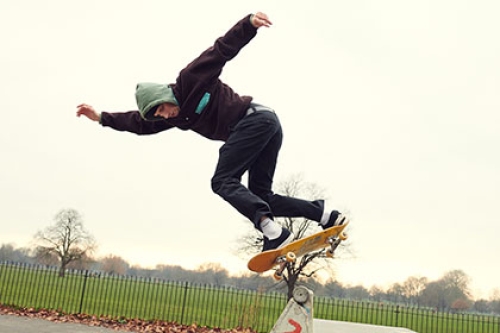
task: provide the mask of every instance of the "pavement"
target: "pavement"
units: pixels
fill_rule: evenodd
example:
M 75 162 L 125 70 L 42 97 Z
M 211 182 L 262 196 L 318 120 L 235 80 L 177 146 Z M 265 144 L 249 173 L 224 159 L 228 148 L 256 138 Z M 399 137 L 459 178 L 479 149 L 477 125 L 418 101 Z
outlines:
M 333 332 L 344 333 L 417 333 L 408 329 L 399 327 L 390 327 L 380 326 L 365 324 L 346 322 L 313 319 L 313 329 L 314 333 L 329 333 Z
M 77 323 L 71 323 L 53 322 L 42 319 L 25 317 L 14 315 L 0 315 L 0 333 L 107 333 L 118 332 L 112 329 L 100 327 L 93 327 Z M 332 332 L 351 333 L 408 333 L 415 332 L 404 328 L 388 327 L 332 321 L 313 319 L 313 329 L 314 333 L 328 333 Z
M 106 333 L 117 332 L 111 329 L 100 327 L 93 327 L 77 323 L 69 323 L 53 322 L 42 319 L 25 317 L 14 315 L 0 315 L 0 333 L 79 333 Z

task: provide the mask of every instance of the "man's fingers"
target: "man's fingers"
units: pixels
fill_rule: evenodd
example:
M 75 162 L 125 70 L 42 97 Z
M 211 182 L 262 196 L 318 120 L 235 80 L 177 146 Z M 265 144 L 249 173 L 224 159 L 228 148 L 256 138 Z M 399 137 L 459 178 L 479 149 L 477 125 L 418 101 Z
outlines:
M 259 25 L 268 27 L 273 24 L 272 23 L 269 19 L 267 15 L 261 12 L 257 12 L 255 15 L 255 17 L 258 21 Z

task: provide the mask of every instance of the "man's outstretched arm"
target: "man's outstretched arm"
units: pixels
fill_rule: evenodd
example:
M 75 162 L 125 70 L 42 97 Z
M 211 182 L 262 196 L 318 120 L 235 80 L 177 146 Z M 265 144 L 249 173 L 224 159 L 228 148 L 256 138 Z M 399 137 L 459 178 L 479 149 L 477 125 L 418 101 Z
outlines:
M 148 121 L 143 119 L 138 111 L 118 112 L 111 113 L 109 112 L 105 112 L 99 113 L 91 106 L 87 104 L 81 104 L 77 106 L 77 111 L 76 113 L 79 118 L 82 115 L 93 121 L 98 122 L 103 126 L 110 127 L 118 131 L 125 131 L 141 135 L 145 135 L 157 133 L 174 127 L 165 121 Z

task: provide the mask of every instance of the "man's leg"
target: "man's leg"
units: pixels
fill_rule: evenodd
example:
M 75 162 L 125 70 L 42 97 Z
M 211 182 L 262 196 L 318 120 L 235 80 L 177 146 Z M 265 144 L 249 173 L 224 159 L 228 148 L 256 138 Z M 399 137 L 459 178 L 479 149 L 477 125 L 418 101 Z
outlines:
M 268 204 L 261 198 L 253 193 L 247 188 L 241 184 L 242 175 L 255 163 L 263 149 L 265 148 L 280 128 L 280 126 L 275 114 L 271 112 L 261 111 L 244 117 L 237 125 L 225 144 L 221 148 L 219 154 L 219 160 L 212 181 L 212 190 L 219 195 L 241 213 L 254 223 L 256 228 L 260 229 L 260 222 L 263 217 L 272 217 L 273 214 Z
M 249 171 L 249 187 L 250 191 L 258 196 L 268 203 L 274 216 L 279 217 L 304 217 L 319 222 L 324 212 L 324 200 L 309 201 L 281 195 L 273 193 L 272 188 L 273 180 L 279 152 L 282 142 L 283 135 L 281 125 L 279 129 L 276 133 L 269 141 L 250 168 Z
M 261 152 L 249 170 L 249 187 L 250 191 L 258 196 L 268 203 L 272 212 L 275 217 L 303 217 L 317 222 L 324 228 L 326 228 L 345 223 L 348 220 L 336 210 L 326 210 L 324 200 L 317 200 L 311 201 L 275 194 L 272 189 L 273 180 L 279 151 L 281 147 L 283 136 L 281 126 L 276 133 L 269 141 L 265 148 Z

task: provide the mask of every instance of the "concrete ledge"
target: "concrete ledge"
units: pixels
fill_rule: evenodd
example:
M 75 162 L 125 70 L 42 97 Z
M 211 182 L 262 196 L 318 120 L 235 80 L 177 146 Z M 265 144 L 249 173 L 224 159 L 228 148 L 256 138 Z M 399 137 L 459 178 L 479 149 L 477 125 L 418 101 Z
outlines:
M 313 321 L 313 332 L 316 333 L 417 333 L 413 331 L 405 328 L 397 327 L 391 327 L 363 324 L 346 322 L 315 319 Z

